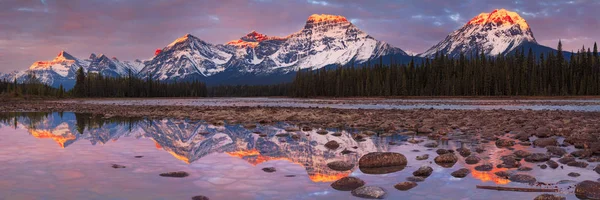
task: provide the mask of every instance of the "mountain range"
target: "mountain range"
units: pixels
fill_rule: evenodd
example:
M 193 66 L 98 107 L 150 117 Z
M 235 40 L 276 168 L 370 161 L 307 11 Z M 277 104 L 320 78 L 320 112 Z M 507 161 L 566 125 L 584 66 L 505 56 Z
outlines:
M 527 21 L 516 13 L 501 9 L 488 13 L 482 13 L 472 19 L 459 29 L 451 33 L 443 40 L 426 51 L 415 56 L 407 54 L 406 51 L 374 38 L 358 28 L 343 16 L 320 14 L 311 15 L 301 30 L 284 37 L 270 36 L 253 31 L 235 40 L 222 44 L 212 44 L 190 34 L 184 35 L 156 52 L 154 56 L 148 60 L 122 61 L 102 55 L 91 54 L 88 59 L 79 59 L 63 51 L 51 61 L 37 61 L 28 70 L 6 74 L 0 74 L 0 79 L 26 81 L 34 74 L 42 82 L 55 87 L 61 85 L 68 89 L 73 87 L 76 70 L 81 66 L 86 72 L 100 73 L 105 76 L 122 76 L 132 73 L 139 77 L 162 81 L 178 81 L 201 80 L 209 85 L 230 84 L 271 84 L 291 81 L 298 70 L 314 70 L 328 67 L 358 65 L 383 61 L 387 63 L 406 63 L 413 59 L 418 62 L 425 58 L 432 58 L 437 54 L 456 58 L 463 54 L 467 56 L 483 53 L 488 56 L 506 55 L 521 49 L 526 50 L 530 48 L 537 54 L 555 51 L 554 49 L 538 44 Z

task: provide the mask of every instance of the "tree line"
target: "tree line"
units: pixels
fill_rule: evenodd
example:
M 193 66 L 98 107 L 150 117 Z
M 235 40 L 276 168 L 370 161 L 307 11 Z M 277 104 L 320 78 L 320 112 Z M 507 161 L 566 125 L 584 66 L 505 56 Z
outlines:
M 136 76 L 130 71 L 127 76 L 121 77 L 107 77 L 97 73 L 85 73 L 82 68 L 79 68 L 76 74 L 76 82 L 71 94 L 75 97 L 203 97 L 207 96 L 207 89 L 205 83 L 197 81 L 175 82 L 166 82 L 156 81 L 149 78 L 143 79 Z
M 600 95 L 600 61 L 597 46 L 594 42 L 593 50 L 583 48 L 576 53 L 571 53 L 570 59 L 566 59 L 563 53 L 560 40 L 557 52 L 535 55 L 531 49 L 525 50 L 518 50 L 513 54 L 490 57 L 486 56 L 482 53 L 473 55 L 461 55 L 455 59 L 442 55 L 437 54 L 431 59 L 424 59 L 418 63 L 413 60 L 407 64 L 393 64 L 384 66 L 381 59 L 378 64 L 355 67 L 351 66 L 298 72 L 292 84 L 290 94 L 295 97 L 314 97 L 318 96 L 341 97 L 364 96 L 519 96 L 592 95 Z
M 61 84 L 59 88 L 55 88 L 44 84 L 33 74 L 31 73 L 25 76 L 25 80 L 18 83 L 16 79 L 12 80 L 0 80 L 0 94 L 9 96 L 13 97 L 34 96 L 49 96 L 62 98 L 62 97 L 66 96 L 66 92 Z

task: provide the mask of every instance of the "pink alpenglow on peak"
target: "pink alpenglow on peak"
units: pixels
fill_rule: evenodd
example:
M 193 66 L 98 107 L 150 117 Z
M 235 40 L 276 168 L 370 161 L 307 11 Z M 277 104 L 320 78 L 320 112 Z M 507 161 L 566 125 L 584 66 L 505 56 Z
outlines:
M 508 11 L 504 9 L 497 9 L 490 13 L 482 13 L 470 20 L 467 24 L 477 24 L 481 25 L 490 23 L 494 23 L 498 25 L 502 25 L 506 24 L 511 25 L 518 24 L 522 30 L 529 29 L 529 25 L 527 24 L 526 20 L 521 17 L 515 12 Z
M 343 16 L 336 15 L 320 14 L 314 14 L 308 17 L 307 23 L 311 23 L 330 22 L 348 22 L 348 20 Z
M 250 47 L 255 48 L 260 42 L 268 40 L 277 39 L 283 39 L 285 38 L 275 37 L 271 37 L 264 34 L 259 33 L 253 30 L 249 33 L 241 38 L 237 40 L 233 40 L 226 43 L 227 45 L 231 45 L 239 47 Z

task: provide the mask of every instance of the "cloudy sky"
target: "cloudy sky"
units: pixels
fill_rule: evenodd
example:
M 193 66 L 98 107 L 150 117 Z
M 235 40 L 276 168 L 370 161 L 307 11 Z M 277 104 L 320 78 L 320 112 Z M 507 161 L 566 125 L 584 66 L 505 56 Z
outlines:
M 124 60 L 143 59 L 151 57 L 156 49 L 164 47 L 180 36 L 189 33 L 211 43 L 223 43 L 240 37 L 253 30 L 272 36 L 285 36 L 301 29 L 309 15 L 316 13 L 343 15 L 363 30 L 376 38 L 408 51 L 420 53 L 442 40 L 446 35 L 462 26 L 469 20 L 481 12 L 490 12 L 500 7 L 517 12 L 528 21 L 538 42 L 555 48 L 558 39 L 562 39 L 566 50 L 579 49 L 584 45 L 589 46 L 600 39 L 600 1 L 592 0 L 548 1 L 524 0 L 382 0 L 194 0 L 0 0 L 0 73 L 25 69 L 38 60 L 51 60 L 60 50 L 64 50 L 79 58 L 87 58 L 90 53 L 102 53 Z

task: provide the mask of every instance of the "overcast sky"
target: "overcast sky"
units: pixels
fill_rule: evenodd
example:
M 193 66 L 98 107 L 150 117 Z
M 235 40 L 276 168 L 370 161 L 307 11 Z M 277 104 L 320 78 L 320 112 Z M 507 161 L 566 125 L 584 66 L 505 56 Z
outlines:
M 491 12 L 495 9 L 504 8 L 518 13 L 526 19 L 539 43 L 555 48 L 558 40 L 562 39 L 565 50 L 579 49 L 583 46 L 592 46 L 594 41 L 600 40 L 600 1 L 592 0 L 553 1 L 521 0 L 411 0 L 355 0 L 184 0 L 0 0 L 0 73 L 26 69 L 36 60 L 52 60 L 60 50 L 64 50 L 79 58 L 87 58 L 90 53 L 103 53 L 111 57 L 115 56 L 121 60 L 145 59 L 153 56 L 155 50 L 164 47 L 177 38 L 189 33 L 213 44 L 218 44 L 237 39 L 253 30 L 272 36 L 285 36 L 300 30 L 309 16 L 313 13 L 343 15 L 360 28 L 377 39 L 387 42 L 406 51 L 420 53 L 444 39 L 446 35 L 462 26 L 469 20 L 481 12 Z

